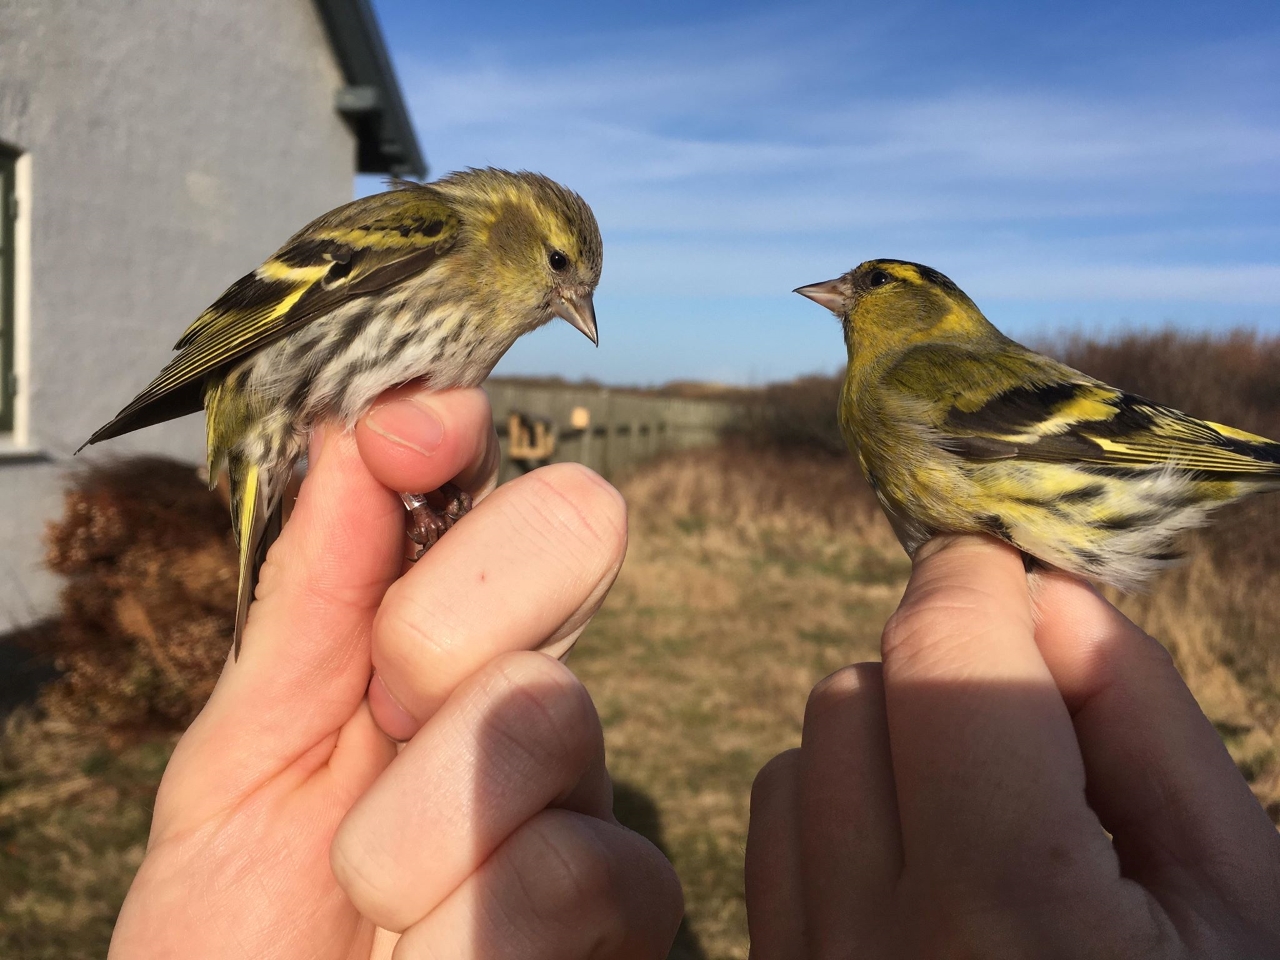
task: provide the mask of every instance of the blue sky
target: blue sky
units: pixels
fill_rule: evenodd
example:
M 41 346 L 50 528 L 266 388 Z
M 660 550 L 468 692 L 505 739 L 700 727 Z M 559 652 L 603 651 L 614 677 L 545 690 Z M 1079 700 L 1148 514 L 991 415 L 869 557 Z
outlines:
M 578 190 L 594 206 L 605 238 L 605 272 L 597 297 L 601 337 L 598 351 L 565 324 L 554 324 L 515 345 L 498 372 L 588 376 L 614 383 L 653 383 L 686 378 L 755 383 L 839 367 L 844 351 L 833 317 L 789 290 L 844 272 L 866 258 L 888 256 L 924 262 L 950 275 L 1004 331 L 1022 339 L 1170 324 L 1203 330 L 1245 325 L 1280 334 L 1280 3 L 1265 3 L 810 3 L 439 3 L 420 0 L 374 0 L 433 177 L 466 165 L 537 169 Z

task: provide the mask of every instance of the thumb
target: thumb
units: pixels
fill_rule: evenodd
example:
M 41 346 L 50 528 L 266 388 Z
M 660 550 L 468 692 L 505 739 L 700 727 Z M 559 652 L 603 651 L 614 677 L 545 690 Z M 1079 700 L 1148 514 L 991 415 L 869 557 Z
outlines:
M 334 735 L 358 710 L 370 676 L 369 640 L 375 611 L 402 564 L 404 519 L 399 497 L 374 479 L 362 461 L 352 433 L 331 427 L 315 431 L 308 470 L 291 517 L 263 563 L 256 601 L 251 608 L 239 661 L 227 663 L 214 693 L 175 751 L 165 780 L 182 782 L 184 794 L 219 808 L 247 792 Z

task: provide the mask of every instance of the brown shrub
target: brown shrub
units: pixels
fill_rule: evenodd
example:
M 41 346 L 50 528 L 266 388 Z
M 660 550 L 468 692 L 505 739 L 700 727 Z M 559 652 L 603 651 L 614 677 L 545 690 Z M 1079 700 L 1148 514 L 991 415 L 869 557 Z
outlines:
M 41 704 L 50 716 L 124 737 L 132 733 L 184 728 L 194 717 L 211 690 L 227 651 L 235 594 L 234 554 L 225 505 L 205 488 L 192 466 L 158 458 L 135 458 L 86 469 L 75 476 L 65 495 L 65 515 L 46 530 L 48 567 L 65 577 L 58 617 L 39 635 L 42 648 L 53 656 L 63 675 L 42 690 Z
M 726 437 L 749 447 L 821 454 L 828 456 L 847 456 L 847 449 L 838 425 L 837 410 L 843 377 L 842 373 L 833 376 L 812 375 L 785 382 L 767 385 L 738 398 L 740 413 L 724 432 Z

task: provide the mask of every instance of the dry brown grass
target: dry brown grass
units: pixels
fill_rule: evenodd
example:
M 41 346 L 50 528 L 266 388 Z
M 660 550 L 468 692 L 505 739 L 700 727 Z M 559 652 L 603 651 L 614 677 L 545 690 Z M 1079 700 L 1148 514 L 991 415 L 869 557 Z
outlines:
M 909 565 L 870 500 L 848 494 L 857 487 L 851 461 L 723 449 L 687 454 L 648 466 L 621 484 L 631 512 L 632 543 L 617 586 L 569 662 L 590 689 L 604 721 L 611 771 L 631 789 L 643 790 L 658 807 L 667 849 L 685 886 L 690 926 L 708 957 L 746 957 L 742 870 L 750 786 L 759 767 L 773 755 L 797 743 L 808 690 L 817 680 L 849 661 L 878 657 L 879 630 L 900 595 Z
M 64 721 L 37 718 L 25 708 L 9 716 L 0 728 L 0 956 L 37 960 L 88 960 L 104 956 L 114 921 L 128 886 L 143 857 L 155 790 L 172 746 L 172 737 L 116 749 Z

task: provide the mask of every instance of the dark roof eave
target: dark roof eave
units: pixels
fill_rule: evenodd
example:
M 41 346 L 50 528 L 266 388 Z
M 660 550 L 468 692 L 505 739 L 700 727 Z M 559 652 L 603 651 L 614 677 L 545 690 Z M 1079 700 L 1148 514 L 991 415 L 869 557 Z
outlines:
M 357 172 L 378 173 L 426 178 L 427 166 L 411 124 L 399 85 L 369 0 L 314 0 L 347 85 L 336 93 L 335 106 L 351 126 L 357 138 Z

